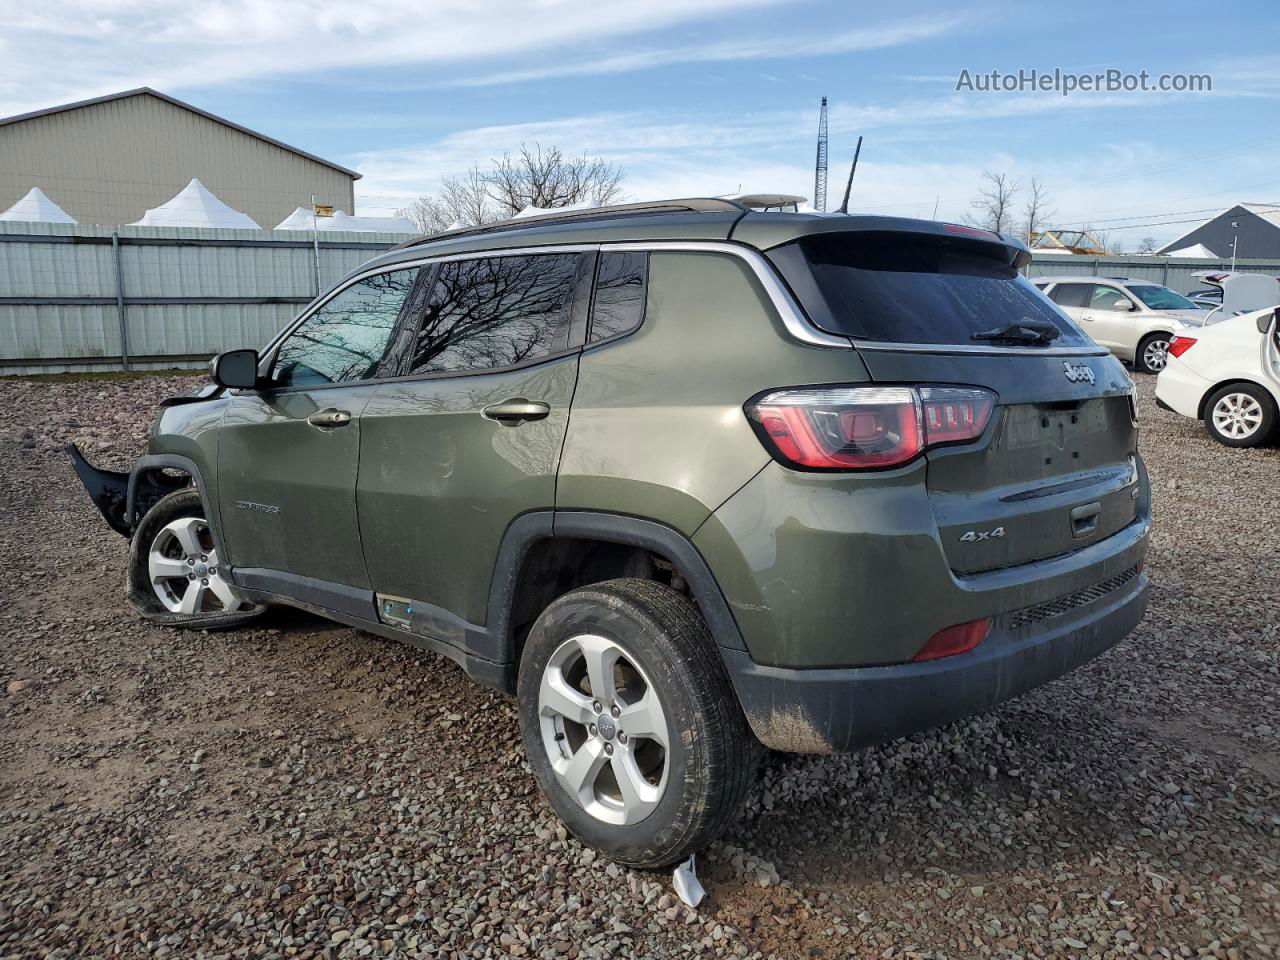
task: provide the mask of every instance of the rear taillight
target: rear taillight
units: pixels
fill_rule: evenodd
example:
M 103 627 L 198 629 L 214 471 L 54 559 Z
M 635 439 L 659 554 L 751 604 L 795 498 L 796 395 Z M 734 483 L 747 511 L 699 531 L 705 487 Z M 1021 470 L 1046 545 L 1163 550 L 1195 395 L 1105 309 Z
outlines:
M 933 635 L 921 650 L 913 657 L 913 661 L 918 662 L 933 660 L 964 653 L 977 647 L 988 635 L 992 623 L 991 619 L 983 619 L 946 628 Z
M 785 389 L 768 393 L 747 405 L 746 411 L 767 449 L 785 465 L 807 470 L 855 470 L 893 467 L 905 464 L 933 445 L 970 441 L 981 435 L 990 418 L 996 398 L 992 392 L 978 388 L 857 386 Z
M 1175 357 L 1180 357 L 1197 342 L 1196 338 L 1181 336 L 1175 336 L 1171 341 L 1167 349 L 1167 353 Z

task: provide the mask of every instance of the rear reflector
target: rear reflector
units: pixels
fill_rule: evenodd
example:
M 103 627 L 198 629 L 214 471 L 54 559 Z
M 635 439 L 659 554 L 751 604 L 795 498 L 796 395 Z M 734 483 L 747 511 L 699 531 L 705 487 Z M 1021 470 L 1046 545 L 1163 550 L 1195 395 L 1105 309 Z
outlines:
M 982 435 L 994 409 L 995 395 L 980 388 L 851 386 L 789 389 L 771 392 L 747 405 L 746 412 L 766 448 L 780 461 L 793 468 L 813 470 L 852 470 L 886 468 L 905 464 L 933 445 L 971 441 Z
M 979 645 L 989 633 L 992 621 L 988 618 L 946 628 L 935 634 L 913 658 L 914 662 L 930 661 L 963 653 L 973 649 Z
M 1181 336 L 1175 336 L 1169 344 L 1167 352 L 1174 357 L 1180 357 L 1197 342 L 1196 338 Z

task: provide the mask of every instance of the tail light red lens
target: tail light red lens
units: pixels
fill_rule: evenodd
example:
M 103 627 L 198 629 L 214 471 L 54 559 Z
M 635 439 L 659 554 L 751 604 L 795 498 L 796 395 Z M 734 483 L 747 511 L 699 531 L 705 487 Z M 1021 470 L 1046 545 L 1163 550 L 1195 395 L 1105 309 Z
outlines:
M 1197 342 L 1196 338 L 1181 336 L 1175 336 L 1169 344 L 1167 352 L 1174 357 L 1180 357 Z
M 807 470 L 852 470 L 886 468 L 905 464 L 933 445 L 973 440 L 982 434 L 994 409 L 995 394 L 976 388 L 927 387 L 860 387 L 804 388 L 774 391 L 747 405 L 747 413 L 767 449 L 785 465 Z
M 913 662 L 923 662 L 951 656 L 969 651 L 977 647 L 986 637 L 990 630 L 992 621 L 988 618 L 946 628 L 935 634 L 913 658 Z

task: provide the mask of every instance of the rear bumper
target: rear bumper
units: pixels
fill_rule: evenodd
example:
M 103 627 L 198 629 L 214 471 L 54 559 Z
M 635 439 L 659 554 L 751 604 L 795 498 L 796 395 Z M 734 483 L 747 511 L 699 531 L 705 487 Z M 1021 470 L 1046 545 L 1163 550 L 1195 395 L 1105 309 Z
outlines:
M 930 662 L 873 667 L 830 669 L 792 669 L 758 665 L 744 652 L 721 650 L 752 730 L 766 747 L 787 752 L 845 752 L 880 743 L 978 713 L 1058 677 L 1113 647 L 1139 624 L 1147 604 L 1149 580 L 1140 570 L 1123 585 L 1065 615 L 1047 616 L 1027 626 L 1023 610 L 998 619 L 992 634 L 972 652 Z
M 1176 357 L 1168 356 L 1166 367 L 1161 371 L 1156 381 L 1155 392 L 1157 403 L 1166 409 L 1192 419 L 1198 419 L 1200 414 L 1200 405 L 1206 393 L 1214 383 L 1190 369 L 1188 365 Z

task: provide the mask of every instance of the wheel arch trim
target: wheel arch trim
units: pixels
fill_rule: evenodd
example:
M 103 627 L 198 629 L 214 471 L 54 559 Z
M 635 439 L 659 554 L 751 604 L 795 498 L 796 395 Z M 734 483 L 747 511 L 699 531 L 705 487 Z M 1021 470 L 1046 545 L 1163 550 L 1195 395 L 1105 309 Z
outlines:
M 675 564 L 688 582 L 692 595 L 718 646 L 745 652 L 746 647 L 735 619 L 715 577 L 706 561 L 693 543 L 677 530 L 659 522 L 623 514 L 580 510 L 526 512 L 511 523 L 500 545 L 491 581 L 486 620 L 487 629 L 507 660 L 515 666 L 515 640 L 511 618 L 525 560 L 536 542 L 557 538 L 588 539 L 640 547 L 661 555 Z

